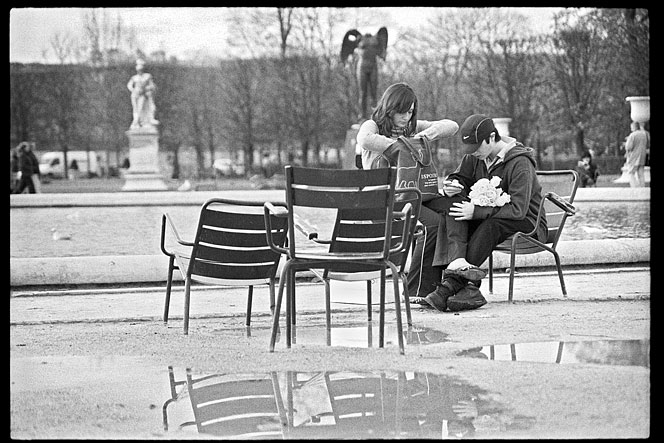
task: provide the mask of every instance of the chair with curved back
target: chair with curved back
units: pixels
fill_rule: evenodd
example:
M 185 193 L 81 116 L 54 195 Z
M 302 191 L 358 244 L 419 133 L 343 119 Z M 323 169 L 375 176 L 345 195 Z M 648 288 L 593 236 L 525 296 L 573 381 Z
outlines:
M 318 243 L 329 244 L 330 252 L 356 252 L 369 251 L 375 246 L 371 242 L 381 238 L 385 227 L 379 223 L 367 223 L 380 217 L 381 208 L 373 213 L 364 208 L 360 209 L 347 209 L 339 211 L 332 235 L 330 240 L 319 239 L 317 233 L 308 233 L 309 238 Z M 313 273 L 325 283 L 326 299 L 330 299 L 330 280 L 349 282 L 366 281 L 367 285 L 367 297 L 368 321 L 372 321 L 372 282 L 380 277 L 380 269 L 370 270 L 358 270 L 356 266 L 351 266 L 347 269 L 332 271 L 328 269 L 321 271 L 312 268 Z M 418 222 L 422 196 L 419 189 L 412 188 L 395 189 L 395 198 L 394 211 L 401 211 L 408 203 L 412 205 L 409 240 L 412 244 L 417 236 Z M 409 244 L 404 251 L 400 251 L 390 257 L 391 262 L 397 264 L 399 272 L 391 278 L 400 279 L 403 285 L 403 290 L 408 326 L 412 326 L 412 321 L 407 282 L 407 264 L 408 252 L 413 245 Z M 400 221 L 396 221 L 393 229 L 397 228 Z
M 170 216 L 166 213 L 162 215 L 161 238 L 161 251 L 169 257 L 169 266 L 163 320 L 168 321 L 173 272 L 177 268 L 185 279 L 184 333 L 188 334 L 191 288 L 192 282 L 211 285 L 248 286 L 246 325 L 250 326 L 253 291 L 253 286 L 259 284 L 268 284 L 270 291 L 270 309 L 273 310 L 275 302 L 275 283 L 280 254 L 272 250 L 267 242 L 265 219 L 263 208 L 264 202 L 245 201 L 217 198 L 212 198 L 205 202 L 201 207 L 194 241 L 186 241 L 181 238 Z M 287 223 L 285 219 L 271 215 L 270 220 L 270 239 L 277 245 L 282 246 L 286 238 Z M 167 224 L 173 233 L 178 244 L 190 248 L 190 251 L 168 250 L 166 246 L 166 228 Z M 285 207 L 285 203 L 270 203 L 276 207 Z
M 278 210 L 268 203 L 264 206 L 266 217 L 277 214 L 288 220 L 288 247 L 282 247 L 270 241 L 273 251 L 287 255 L 281 274 L 269 350 L 273 353 L 279 326 L 280 309 L 284 287 L 287 286 L 286 310 L 286 347 L 291 348 L 291 325 L 295 323 L 295 275 L 297 271 L 315 269 L 334 271 L 371 271 L 380 270 L 380 291 L 379 347 L 383 347 L 384 341 L 385 294 L 386 269 L 390 269 L 393 275 L 398 275 L 399 269 L 390 259 L 398 254 L 405 253 L 410 243 L 412 204 L 406 203 L 401 211 L 394 211 L 396 176 L 396 168 L 365 170 L 339 170 L 297 167 L 285 166 L 287 211 Z M 323 229 L 304 229 L 302 225 L 311 225 L 308 221 L 312 213 L 317 213 L 316 225 L 326 224 L 330 232 L 336 225 L 343 224 L 343 214 L 356 214 L 363 211 L 371 215 L 370 220 L 363 220 L 360 224 L 355 219 L 351 229 L 374 229 L 373 223 L 380 226 L 378 236 L 372 239 L 366 248 L 344 251 L 335 251 L 321 245 L 318 249 L 305 248 L 303 241 L 296 239 L 295 230 L 305 233 L 316 232 L 319 238 Z M 394 299 L 400 352 L 404 354 L 401 314 L 398 279 L 394 278 Z M 326 309 L 326 326 L 330 328 L 330 296 L 325 299 Z M 308 236 L 305 241 L 312 244 Z
M 513 301 L 513 291 L 516 255 L 527 254 L 532 254 L 544 251 L 550 252 L 554 257 L 563 295 L 567 295 L 559 255 L 556 248 L 567 218 L 575 214 L 573 203 L 579 182 L 579 174 L 573 170 L 556 170 L 554 171 L 537 171 L 537 176 L 542 188 L 542 200 L 538 211 L 536 226 L 538 225 L 542 217 L 546 217 L 548 232 L 547 240 L 543 243 L 535 239 L 536 229 L 528 233 L 520 232 L 516 233 L 494 248 L 494 251 L 510 255 L 510 268 L 508 301 Z M 489 271 L 489 292 L 493 294 L 493 253 L 488 257 Z

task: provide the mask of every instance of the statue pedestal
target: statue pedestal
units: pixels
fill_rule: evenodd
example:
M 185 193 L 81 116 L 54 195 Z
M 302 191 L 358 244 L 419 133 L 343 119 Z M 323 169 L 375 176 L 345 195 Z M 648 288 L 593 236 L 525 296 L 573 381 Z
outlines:
M 158 132 L 156 127 L 140 127 L 142 128 L 132 129 L 125 131 L 129 139 L 129 155 L 130 167 L 124 175 L 126 181 L 121 191 L 163 191 L 168 190 L 168 188 L 159 172 L 158 161 Z

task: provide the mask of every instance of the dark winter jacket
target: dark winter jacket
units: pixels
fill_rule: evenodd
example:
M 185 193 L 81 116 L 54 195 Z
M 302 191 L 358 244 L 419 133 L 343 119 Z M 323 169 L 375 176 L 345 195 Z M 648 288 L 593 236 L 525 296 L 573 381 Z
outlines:
M 24 150 L 19 153 L 19 169 L 23 175 L 30 176 L 34 174 L 39 174 L 39 165 L 38 160 L 33 152 Z
M 511 196 L 511 201 L 501 207 L 485 207 L 475 206 L 473 219 L 484 219 L 492 217 L 515 220 L 529 220 L 534 228 L 537 218 L 537 214 L 542 198 L 541 192 L 542 188 L 536 176 L 536 163 L 532 148 L 527 148 L 518 142 L 507 152 L 503 161 L 493 165 L 487 170 L 486 163 L 468 154 L 463 157 L 459 166 L 448 178 L 457 180 L 464 185 L 467 195 L 470 191 L 470 187 L 480 179 L 496 176 L 501 177 L 500 188 Z M 542 217 L 537 232 L 537 239 L 545 242 L 547 235 L 546 219 Z

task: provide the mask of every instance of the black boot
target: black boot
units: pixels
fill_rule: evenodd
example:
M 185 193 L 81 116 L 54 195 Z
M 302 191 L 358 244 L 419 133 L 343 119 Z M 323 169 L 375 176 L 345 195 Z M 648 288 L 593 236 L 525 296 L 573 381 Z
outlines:
M 470 282 L 465 287 L 460 290 L 453 296 L 447 300 L 447 308 L 453 312 L 476 309 L 486 304 L 487 300 L 483 296 L 481 292 L 477 286 Z
M 447 310 L 447 300 L 459 291 L 464 288 L 467 282 L 464 278 L 454 274 L 449 274 L 445 272 L 443 281 L 439 284 L 437 286 L 436 290 L 428 294 L 424 299 L 427 303 L 439 311 L 443 311 Z

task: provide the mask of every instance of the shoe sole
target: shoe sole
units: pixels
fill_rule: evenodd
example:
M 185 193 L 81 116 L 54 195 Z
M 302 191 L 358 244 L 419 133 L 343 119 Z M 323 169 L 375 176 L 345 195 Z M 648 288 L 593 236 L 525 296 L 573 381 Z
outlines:
M 478 300 L 477 302 L 459 301 L 448 299 L 447 308 L 451 311 L 455 312 L 467 310 L 471 310 L 476 309 L 488 303 L 486 300 Z

